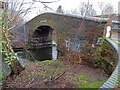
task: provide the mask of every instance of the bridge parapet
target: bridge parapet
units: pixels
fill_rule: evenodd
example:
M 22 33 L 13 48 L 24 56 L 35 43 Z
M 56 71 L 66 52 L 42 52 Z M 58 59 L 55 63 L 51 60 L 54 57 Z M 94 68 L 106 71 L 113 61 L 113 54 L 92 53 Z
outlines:
M 118 83 L 120 83 L 119 79 L 120 77 L 120 50 L 119 52 L 120 48 L 118 45 L 119 44 L 117 44 L 108 38 L 106 38 L 106 41 L 110 43 L 109 44 L 113 47 L 111 48 L 114 48 L 116 52 L 117 57 L 118 56 L 116 60 L 117 63 L 115 69 L 111 75 L 105 83 L 100 87 L 101 89 L 99 90 L 103 89 L 108 88 L 113 88 L 117 87 Z

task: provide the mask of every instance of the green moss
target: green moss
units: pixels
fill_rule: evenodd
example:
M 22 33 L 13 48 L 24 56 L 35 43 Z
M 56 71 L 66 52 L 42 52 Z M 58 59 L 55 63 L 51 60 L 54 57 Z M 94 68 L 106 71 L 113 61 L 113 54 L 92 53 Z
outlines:
M 103 85 L 105 81 L 97 81 L 99 82 L 95 82 L 85 85 L 87 84 L 79 86 L 79 88 L 98 88 Z
M 79 81 L 77 82 L 77 86 L 80 88 L 82 88 L 82 86 L 86 86 L 91 80 L 90 76 L 86 73 L 84 72 L 80 72 L 77 77 L 78 77 Z
M 120 84 L 120 76 L 118 76 L 118 84 Z
M 120 76 L 118 76 L 118 81 L 117 79 L 116 87 L 119 87 L 120 89 Z
M 62 71 L 63 73 L 64 67 L 61 66 L 61 64 L 60 60 L 44 60 L 46 61 L 38 62 L 33 62 L 35 63 L 30 62 L 27 66 L 28 67 L 33 65 L 33 64 L 38 67 L 40 67 L 40 71 L 38 70 L 34 70 L 31 72 L 27 72 L 26 74 L 29 78 L 36 75 L 44 78 L 50 78 L 52 75 L 53 77 L 58 75 L 61 74 Z
M 82 86 L 86 86 L 87 85 L 90 80 L 91 82 L 91 79 L 89 75 L 87 73 L 83 72 L 78 72 L 80 73 L 74 73 L 76 74 L 70 73 L 65 73 L 67 74 L 66 77 L 69 81 L 70 80 L 75 83 L 76 87 L 77 88 L 81 88 Z
M 7 75 L 8 74 L 4 72 L 0 72 L 0 86 L 6 79 Z

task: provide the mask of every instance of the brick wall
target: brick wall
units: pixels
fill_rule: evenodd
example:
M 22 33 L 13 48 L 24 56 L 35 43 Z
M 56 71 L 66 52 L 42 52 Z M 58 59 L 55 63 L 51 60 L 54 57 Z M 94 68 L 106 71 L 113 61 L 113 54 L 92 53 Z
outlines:
M 55 30 L 57 35 L 58 47 L 58 49 L 60 45 L 62 47 L 63 44 L 65 39 L 69 37 L 71 38 L 75 38 L 76 35 L 81 39 L 87 40 L 89 43 L 96 43 L 96 38 L 104 36 L 103 35 L 103 31 L 105 27 L 106 23 L 106 21 L 103 21 L 101 22 L 96 19 L 90 18 L 86 18 L 84 19 L 83 17 L 79 17 L 66 15 L 57 14 L 49 13 L 44 13 L 46 14 L 42 14 L 36 17 L 30 21 L 26 23 L 26 31 L 27 35 L 32 35 L 35 30 L 36 29 L 38 29 L 36 28 L 43 25 L 47 25 L 54 29 Z

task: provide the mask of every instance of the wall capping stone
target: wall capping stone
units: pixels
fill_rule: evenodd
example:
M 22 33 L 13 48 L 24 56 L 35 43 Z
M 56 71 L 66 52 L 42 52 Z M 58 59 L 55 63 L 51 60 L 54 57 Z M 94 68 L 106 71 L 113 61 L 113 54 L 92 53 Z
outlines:
M 115 88 L 117 85 L 118 80 L 118 76 L 120 76 L 120 47 L 117 45 L 119 44 L 117 44 L 108 38 L 104 39 L 114 48 L 118 56 L 118 61 L 116 62 L 118 62 L 115 69 L 111 75 L 108 79 L 100 88 L 100 90 L 106 88 Z

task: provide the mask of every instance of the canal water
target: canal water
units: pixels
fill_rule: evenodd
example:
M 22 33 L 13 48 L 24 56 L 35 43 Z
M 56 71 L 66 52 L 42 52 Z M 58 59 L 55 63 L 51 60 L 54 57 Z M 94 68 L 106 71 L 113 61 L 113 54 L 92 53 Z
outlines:
M 24 50 L 15 50 L 15 52 L 16 52 L 19 59 L 19 63 L 20 62 L 22 66 L 25 66 L 28 61 L 38 61 L 51 60 L 56 60 L 57 58 L 57 48 L 54 44 L 51 49 L 51 47 L 47 47 L 38 49 L 27 50 L 27 52 Z
M 23 50 L 21 51 L 17 51 L 17 53 L 19 60 L 21 64 L 21 65 L 25 66 L 25 65 L 29 59 L 29 61 L 37 61 L 52 60 L 56 60 L 57 58 L 57 46 L 53 41 L 52 47 L 37 48 L 29 50 L 27 50 L 27 52 Z M 68 47 L 68 50 L 70 50 L 78 52 L 82 51 L 82 50 L 87 43 L 87 41 L 74 38 L 73 39 L 67 40 L 65 40 L 65 45 L 67 49 Z

